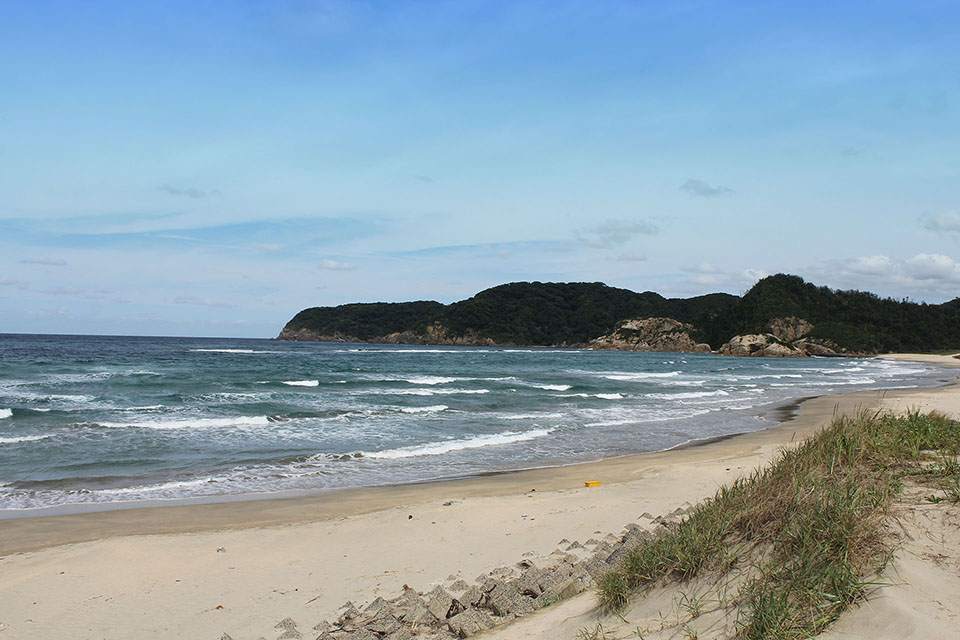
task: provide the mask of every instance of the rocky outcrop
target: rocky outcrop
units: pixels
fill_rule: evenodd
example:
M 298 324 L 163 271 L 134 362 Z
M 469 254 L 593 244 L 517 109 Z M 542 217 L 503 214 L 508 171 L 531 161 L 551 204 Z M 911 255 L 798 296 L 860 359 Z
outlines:
M 652 317 L 625 320 L 621 322 L 613 332 L 590 341 L 587 346 L 596 349 L 605 349 L 674 352 L 691 352 L 708 353 L 712 350 L 707 343 L 699 343 L 690 336 L 695 331 L 695 327 L 671 318 Z
M 452 336 L 447 328 L 439 323 L 434 323 L 421 332 L 408 331 L 392 333 L 371 339 L 370 342 L 382 344 L 444 345 L 449 346 L 498 346 L 496 342 L 491 339 L 478 336 L 475 331 L 468 331 L 462 336 Z
M 339 342 L 346 342 L 351 341 L 347 338 L 339 335 L 331 336 L 321 336 L 316 331 L 305 328 L 292 328 L 286 325 L 276 339 L 280 340 L 310 342 L 320 341 Z
M 764 334 L 751 334 L 735 336 L 717 350 L 717 354 L 735 356 L 798 357 L 806 355 L 803 351 L 781 341 L 774 334 L 766 333 Z
M 785 340 L 782 336 L 790 336 L 797 335 L 798 324 L 782 324 L 777 327 L 779 335 L 772 333 L 739 335 L 732 338 L 715 352 L 721 355 L 771 357 L 801 357 L 808 356 L 823 357 L 856 356 L 867 355 L 846 350 L 835 343 L 823 339 L 804 337 L 790 341 Z M 801 319 L 799 322 L 808 326 L 807 333 L 814 327 Z
M 769 321 L 765 328 L 767 333 L 771 334 L 779 340 L 783 342 L 790 343 L 797 341 L 810 333 L 813 329 L 814 325 L 806 320 L 798 317 L 791 316 L 789 317 L 775 318 Z

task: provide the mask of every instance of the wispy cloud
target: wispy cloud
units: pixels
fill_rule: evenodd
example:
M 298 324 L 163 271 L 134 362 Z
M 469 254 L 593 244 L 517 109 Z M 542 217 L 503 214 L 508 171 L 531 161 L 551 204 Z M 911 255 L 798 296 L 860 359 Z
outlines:
M 188 296 L 182 296 L 174 298 L 173 303 L 180 305 L 185 305 L 209 307 L 222 308 L 234 308 L 234 305 L 204 297 Z
M 960 233 L 960 211 L 951 211 L 938 214 L 927 215 L 920 217 L 920 222 L 923 228 L 936 233 L 948 233 L 956 235 Z
M 841 156 L 849 157 L 853 157 L 862 155 L 865 150 L 860 147 L 849 146 L 842 148 L 839 152 Z
M 647 254 L 640 252 L 626 252 L 618 255 L 614 260 L 621 262 L 644 262 L 648 260 Z
M 388 255 L 419 257 L 440 257 L 459 256 L 482 257 L 506 257 L 519 253 L 528 253 L 532 251 L 564 251 L 569 249 L 569 243 L 554 241 L 516 241 L 512 242 L 501 242 L 436 246 L 406 251 L 392 252 Z
M 185 197 L 193 199 L 202 199 L 212 197 L 221 196 L 222 192 L 218 189 L 204 190 L 192 187 L 177 187 L 166 184 L 158 187 L 158 190 L 173 196 L 180 197 Z
M 763 270 L 752 268 L 737 270 L 724 270 L 719 268 L 711 263 L 704 262 L 693 265 L 682 266 L 680 270 L 688 275 L 685 282 L 687 290 L 696 290 L 702 292 L 704 288 L 736 290 L 741 290 L 751 286 L 764 277 L 771 274 Z
M 322 259 L 317 267 L 322 270 L 335 271 L 351 271 L 357 268 L 354 264 L 342 262 L 330 259 Z
M 656 235 L 659 231 L 659 226 L 649 221 L 640 219 L 634 220 L 619 219 L 605 221 L 596 226 L 575 231 L 577 242 L 584 246 L 592 248 L 610 248 L 623 245 L 637 235 Z
M 728 187 L 720 185 L 713 186 L 702 180 L 692 178 L 680 185 L 679 189 L 692 196 L 709 198 L 721 196 L 734 193 L 732 189 Z
M 31 264 L 49 266 L 67 266 L 68 263 L 64 260 L 60 259 L 44 258 L 34 258 L 30 259 L 24 259 L 20 260 L 20 263 L 25 264 Z

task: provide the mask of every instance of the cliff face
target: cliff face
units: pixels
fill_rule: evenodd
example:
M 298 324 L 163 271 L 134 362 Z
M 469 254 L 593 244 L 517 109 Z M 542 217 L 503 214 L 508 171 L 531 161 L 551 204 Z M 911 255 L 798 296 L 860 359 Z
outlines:
M 670 318 L 653 317 L 632 319 L 622 321 L 612 333 L 591 340 L 586 346 L 596 349 L 708 353 L 712 350 L 708 344 L 698 342 L 690 336 L 697 330 L 692 325 Z

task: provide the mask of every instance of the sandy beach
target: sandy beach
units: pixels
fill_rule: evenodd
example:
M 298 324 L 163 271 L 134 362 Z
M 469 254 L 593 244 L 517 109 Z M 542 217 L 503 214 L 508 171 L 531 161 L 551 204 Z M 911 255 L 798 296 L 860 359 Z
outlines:
M 719 487 L 771 460 L 779 449 L 810 434 L 838 413 L 869 409 L 936 409 L 960 418 L 960 388 L 955 383 L 939 388 L 863 392 L 815 398 L 799 403 L 792 418 L 771 429 L 671 451 L 558 468 L 526 471 L 437 483 L 348 491 L 285 499 L 240 501 L 0 520 L 0 639 L 42 638 L 218 638 L 226 631 L 236 640 L 278 637 L 277 622 L 290 616 L 304 632 L 328 618 L 348 599 L 361 606 L 377 597 L 395 598 L 405 584 L 424 592 L 457 576 L 470 582 L 481 573 L 528 558 L 541 560 L 557 550 L 560 540 L 579 541 L 619 533 L 627 523 L 651 524 L 642 514 L 660 515 L 708 497 Z M 876 637 L 938 637 L 936 627 L 917 627 L 915 616 L 939 621 L 925 596 L 912 591 L 913 599 L 880 595 L 830 632 L 839 637 L 860 637 L 855 616 L 869 616 Z M 587 592 L 495 631 L 496 638 L 575 637 L 596 602 Z M 884 615 L 895 616 L 900 632 L 893 636 L 875 632 Z M 956 367 L 960 361 L 946 356 L 895 356 Z M 943 606 L 944 625 L 956 621 L 960 606 Z M 956 545 L 934 552 L 956 562 Z M 905 579 L 924 573 L 905 560 Z M 943 590 L 943 583 L 934 581 L 924 589 Z M 584 487 L 584 481 L 601 481 L 600 487 Z

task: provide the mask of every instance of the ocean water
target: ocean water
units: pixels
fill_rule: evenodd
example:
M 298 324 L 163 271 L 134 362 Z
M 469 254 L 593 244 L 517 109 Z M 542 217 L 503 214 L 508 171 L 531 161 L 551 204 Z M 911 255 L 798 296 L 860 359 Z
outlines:
M 776 423 L 778 406 L 798 398 L 841 391 L 935 385 L 952 376 L 930 365 L 863 359 L 751 359 L 692 354 L 545 349 L 393 346 L 227 339 L 0 335 L 0 510 L 10 511 L 79 503 L 100 504 L 326 489 L 431 480 L 494 471 L 563 464 L 671 448 L 691 441 L 766 428 Z

